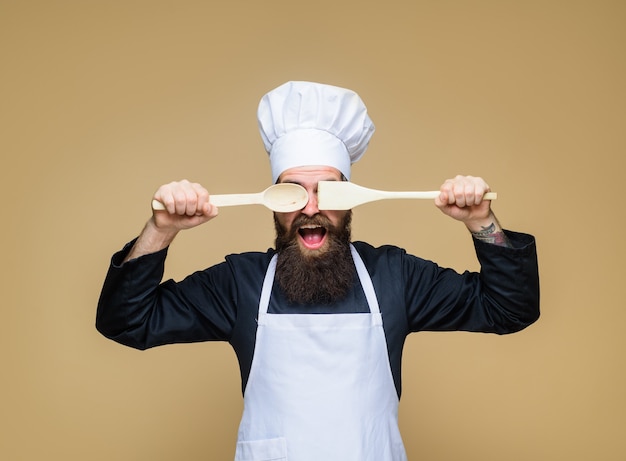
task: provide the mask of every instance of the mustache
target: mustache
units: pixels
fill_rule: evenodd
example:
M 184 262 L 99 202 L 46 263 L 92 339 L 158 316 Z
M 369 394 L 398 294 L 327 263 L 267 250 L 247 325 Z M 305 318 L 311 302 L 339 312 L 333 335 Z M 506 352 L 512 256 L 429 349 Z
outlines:
M 300 228 L 304 226 L 315 226 L 322 227 L 329 230 L 334 230 L 334 226 L 330 220 L 326 217 L 318 214 L 311 217 L 304 215 L 299 215 L 293 222 L 289 231 L 295 234 L 298 230 Z

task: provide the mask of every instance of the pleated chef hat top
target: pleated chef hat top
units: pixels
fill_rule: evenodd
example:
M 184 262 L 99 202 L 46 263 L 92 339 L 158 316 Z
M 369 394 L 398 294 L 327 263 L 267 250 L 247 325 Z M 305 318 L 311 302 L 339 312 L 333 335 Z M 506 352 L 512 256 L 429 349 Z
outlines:
M 274 184 L 282 172 L 293 167 L 317 165 L 330 166 L 338 169 L 346 178 L 350 179 L 351 164 L 359 160 L 366 150 L 375 128 L 360 97 L 351 90 L 313 82 L 292 81 L 284 84 L 264 95 L 260 102 L 257 115 L 260 132 L 270 161 Z

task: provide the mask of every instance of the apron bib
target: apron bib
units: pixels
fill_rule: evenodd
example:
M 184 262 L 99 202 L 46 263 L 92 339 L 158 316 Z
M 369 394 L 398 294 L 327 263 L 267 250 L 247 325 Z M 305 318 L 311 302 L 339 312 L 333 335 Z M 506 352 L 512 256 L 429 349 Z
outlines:
M 239 429 L 235 461 L 406 461 L 406 456 L 398 426 L 398 399 L 391 372 L 381 315 L 369 274 L 356 250 L 351 246 L 352 255 L 369 305 L 370 313 L 328 314 L 267 314 L 276 265 L 276 255 L 271 261 L 266 273 L 259 305 L 258 324 L 254 355 L 244 397 L 244 409 Z

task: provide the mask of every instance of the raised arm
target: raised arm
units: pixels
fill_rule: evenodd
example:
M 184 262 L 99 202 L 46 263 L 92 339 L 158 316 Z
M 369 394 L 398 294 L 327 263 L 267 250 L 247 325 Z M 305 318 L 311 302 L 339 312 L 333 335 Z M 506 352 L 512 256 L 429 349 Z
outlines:
M 189 278 L 181 285 L 171 280 L 162 283 L 167 247 L 179 232 L 205 223 L 217 215 L 218 208 L 210 205 L 208 191 L 198 184 L 183 180 L 161 186 L 152 197 L 164 205 L 165 210 L 153 210 L 152 215 L 133 244 L 113 256 L 99 298 L 96 319 L 96 328 L 105 336 L 123 344 L 140 349 L 173 342 L 187 342 L 205 340 L 223 340 L 229 337 L 234 321 L 235 308 L 219 297 L 224 293 L 225 300 L 235 298 L 232 293 L 233 286 L 229 268 L 221 264 L 219 271 L 198 273 L 193 279 Z M 208 294 L 201 291 L 198 287 L 213 283 L 215 277 L 224 291 L 215 290 Z M 183 285 L 189 287 L 184 296 L 179 295 Z

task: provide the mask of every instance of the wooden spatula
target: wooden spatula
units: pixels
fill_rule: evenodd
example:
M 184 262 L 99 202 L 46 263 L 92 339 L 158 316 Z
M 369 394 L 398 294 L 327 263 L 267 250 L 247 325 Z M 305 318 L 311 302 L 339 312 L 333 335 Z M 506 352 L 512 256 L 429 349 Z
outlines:
M 353 208 L 359 205 L 384 199 L 434 199 L 439 195 L 440 191 L 385 191 L 367 188 L 347 181 L 319 181 L 317 194 L 318 202 L 318 208 L 321 210 L 345 210 Z M 484 200 L 493 200 L 497 198 L 497 193 L 493 192 L 489 192 L 484 195 Z

